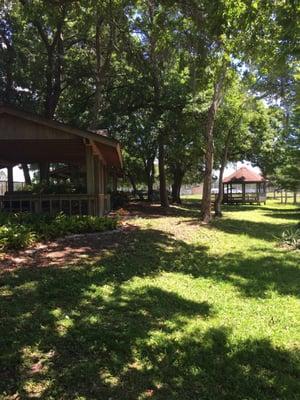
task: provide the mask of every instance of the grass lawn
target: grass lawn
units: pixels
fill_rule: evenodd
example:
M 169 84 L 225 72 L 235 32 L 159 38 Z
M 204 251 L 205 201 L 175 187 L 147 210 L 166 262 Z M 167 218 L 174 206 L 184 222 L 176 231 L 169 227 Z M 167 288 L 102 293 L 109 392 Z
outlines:
M 135 216 L 130 222 L 134 228 L 124 233 L 117 233 L 116 246 L 104 248 L 99 254 L 76 265 L 59 267 L 22 268 L 0 273 L 0 399 L 73 399 L 126 400 L 145 399 L 212 400 L 216 399 L 265 400 L 300 399 L 300 370 L 299 366 L 300 336 L 300 252 L 277 247 L 275 236 L 299 221 L 300 211 L 291 205 L 283 205 L 269 201 L 266 206 L 228 207 L 223 219 L 215 221 L 210 227 L 201 226 L 198 221 L 198 204 L 190 199 L 184 206 L 175 209 L 167 216 L 162 216 L 155 208 L 143 217 Z

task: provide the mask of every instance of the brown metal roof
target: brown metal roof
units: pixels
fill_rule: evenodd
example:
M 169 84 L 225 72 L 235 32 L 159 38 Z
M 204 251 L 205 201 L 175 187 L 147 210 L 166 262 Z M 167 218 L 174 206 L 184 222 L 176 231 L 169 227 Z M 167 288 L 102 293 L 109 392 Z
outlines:
M 251 170 L 246 167 L 242 167 L 227 177 L 223 179 L 223 183 L 240 183 L 244 182 L 251 183 L 264 182 L 265 178 L 261 175 L 256 173 L 255 171 Z

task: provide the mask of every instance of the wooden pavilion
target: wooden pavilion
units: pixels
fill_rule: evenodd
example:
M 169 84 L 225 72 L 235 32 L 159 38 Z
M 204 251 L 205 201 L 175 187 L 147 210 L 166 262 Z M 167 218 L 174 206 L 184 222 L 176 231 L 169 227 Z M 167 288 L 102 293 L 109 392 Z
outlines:
M 7 168 L 8 190 L 0 199 L 0 208 L 9 211 L 22 211 L 55 213 L 62 211 L 68 214 L 74 214 L 103 215 L 110 210 L 110 196 L 108 192 L 108 179 L 115 181 L 122 168 L 122 160 L 119 143 L 112 138 L 107 136 L 107 131 L 100 131 L 94 132 L 76 128 L 32 114 L 8 107 L 0 106 L 0 168 Z M 35 193 L 28 191 L 14 191 L 13 174 L 13 167 L 22 163 L 35 164 L 39 166 L 40 181 L 44 182 L 46 186 L 54 172 L 49 171 L 49 165 L 64 166 L 66 171 L 73 171 L 73 178 L 81 179 L 81 190 L 70 192 L 46 192 Z
M 250 169 L 246 167 L 242 167 L 227 177 L 223 179 L 223 204 L 251 204 L 255 203 L 260 204 L 261 202 L 266 203 L 266 182 L 265 178 L 261 175 Z

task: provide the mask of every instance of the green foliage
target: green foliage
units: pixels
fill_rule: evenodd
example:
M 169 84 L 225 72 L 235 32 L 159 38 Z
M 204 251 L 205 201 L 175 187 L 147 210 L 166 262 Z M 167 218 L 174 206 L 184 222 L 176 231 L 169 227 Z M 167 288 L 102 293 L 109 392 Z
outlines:
M 57 238 L 72 234 L 99 232 L 116 229 L 117 225 L 117 219 L 108 217 L 80 216 L 68 216 L 62 213 L 55 216 L 32 214 L 23 213 L 13 214 L 2 213 L 0 216 L 0 247 L 2 250 L 15 249 L 15 250 L 27 247 L 34 242 L 40 240 L 48 240 Z
M 290 228 L 292 229 L 287 229 L 284 231 L 283 232 L 279 239 L 280 244 L 291 248 L 294 249 L 300 249 L 300 228 L 293 228 L 295 229 Z
M 11 250 L 22 249 L 27 247 L 34 243 L 36 239 L 36 235 L 32 231 L 30 227 L 19 224 L 14 224 L 10 223 L 0 227 L 0 250 Z
M 200 0 L 196 1 L 136 1 L 124 0 L 100 1 L 61 1 L 54 8 L 48 1 L 21 1 L 4 2 L 0 9 L 0 100 L 31 111 L 42 113 L 62 121 L 85 128 L 109 128 L 121 142 L 124 150 L 126 178 L 134 185 L 154 184 L 155 176 L 153 164 L 158 155 L 159 142 L 164 145 L 166 168 L 171 181 L 179 170 L 186 181 L 201 180 L 206 142 L 206 121 L 215 85 L 220 75 L 225 72 L 223 104 L 216 116 L 215 131 L 215 165 L 219 166 L 227 131 L 234 130 L 228 159 L 246 158 L 280 181 L 287 181 L 292 169 L 283 167 L 285 158 L 293 166 L 295 158 L 285 146 L 299 128 L 299 119 L 295 119 L 297 96 L 299 101 L 299 65 L 298 56 L 299 8 L 295 1 Z

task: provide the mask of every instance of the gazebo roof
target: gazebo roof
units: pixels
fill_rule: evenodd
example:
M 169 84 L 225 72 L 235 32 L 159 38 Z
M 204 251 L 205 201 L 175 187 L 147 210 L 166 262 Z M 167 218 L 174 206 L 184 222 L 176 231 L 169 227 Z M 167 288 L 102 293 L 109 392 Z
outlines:
M 242 167 L 238 169 L 238 170 L 231 174 L 227 177 L 223 179 L 223 183 L 255 183 L 264 182 L 265 178 L 261 175 L 252 170 L 251 170 L 246 167 Z
M 30 113 L 19 110 L 15 108 L 0 105 L 0 168 L 6 165 L 24 162 L 38 162 L 43 160 L 47 161 L 49 156 L 53 155 L 53 162 L 70 161 L 77 161 L 85 158 L 84 149 L 82 145 L 83 141 L 89 141 L 94 144 L 96 151 L 99 151 L 108 165 L 118 169 L 122 169 L 122 159 L 119 142 L 112 138 L 107 136 L 107 131 L 104 130 L 95 132 L 77 128 Z

